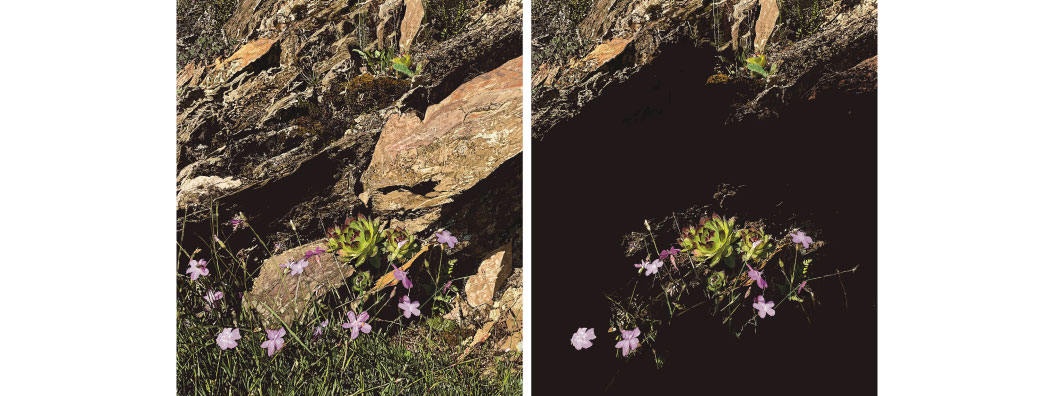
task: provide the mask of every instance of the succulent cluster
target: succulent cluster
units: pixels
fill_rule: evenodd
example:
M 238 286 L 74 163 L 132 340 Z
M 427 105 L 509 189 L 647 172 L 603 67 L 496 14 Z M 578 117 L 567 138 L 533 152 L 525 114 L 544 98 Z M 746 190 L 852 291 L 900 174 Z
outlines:
M 409 259 L 412 252 L 416 251 L 418 247 L 415 236 L 401 227 L 397 227 L 383 231 L 384 237 L 383 249 L 387 256 L 389 262 L 403 262 Z
M 711 216 L 702 216 L 698 226 L 694 225 L 682 229 L 679 243 L 685 250 L 689 250 L 695 258 L 708 263 L 711 267 L 732 254 L 733 250 L 733 239 L 735 235 L 732 230 L 736 218 L 725 219 L 715 213 Z
M 374 258 L 378 256 L 378 242 L 382 236 L 380 221 L 371 219 L 359 214 L 355 220 L 347 219 L 343 226 L 336 226 L 328 230 L 328 235 L 327 252 L 334 253 L 345 263 L 353 263 L 356 268 L 368 260 L 376 267 L 380 267 L 382 263 Z
M 738 248 L 742 261 L 746 262 L 751 261 L 758 262 L 771 254 L 774 249 L 771 236 L 765 234 L 763 227 L 748 226 L 736 232 L 736 236 L 738 239 Z

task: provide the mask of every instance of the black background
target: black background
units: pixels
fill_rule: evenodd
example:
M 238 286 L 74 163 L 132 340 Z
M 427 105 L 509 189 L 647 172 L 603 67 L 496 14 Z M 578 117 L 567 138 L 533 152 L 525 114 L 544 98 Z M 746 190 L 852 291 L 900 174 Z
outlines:
M 533 389 L 540 394 L 619 394 L 670 389 L 691 394 L 785 392 L 819 394 L 868 394 L 876 392 L 877 305 L 876 276 L 876 103 L 874 95 L 814 101 L 783 110 L 777 119 L 725 127 L 732 91 L 703 84 L 714 63 L 713 51 L 676 44 L 664 50 L 664 56 L 621 85 L 610 88 L 575 117 L 533 142 L 533 216 L 532 351 Z M 609 305 L 603 294 L 617 290 L 638 273 L 632 264 L 644 257 L 624 257 L 620 237 L 632 231 L 644 231 L 642 220 L 660 218 L 696 205 L 714 204 L 713 195 L 721 183 L 745 186 L 726 202 L 726 213 L 742 220 L 766 219 L 780 230 L 799 225 L 827 244 L 817 252 L 810 277 L 860 265 L 858 272 L 842 276 L 845 293 L 837 277 L 810 283 L 821 303 L 810 309 L 809 318 L 789 304 L 738 339 L 705 310 L 695 310 L 661 332 L 654 345 L 642 344 L 628 361 L 615 354 L 615 333 L 608 333 Z M 578 327 L 595 327 L 597 338 L 590 349 L 575 351 L 569 339 Z M 651 347 L 665 353 L 665 367 L 656 371 Z M 661 249 L 675 242 L 659 240 Z

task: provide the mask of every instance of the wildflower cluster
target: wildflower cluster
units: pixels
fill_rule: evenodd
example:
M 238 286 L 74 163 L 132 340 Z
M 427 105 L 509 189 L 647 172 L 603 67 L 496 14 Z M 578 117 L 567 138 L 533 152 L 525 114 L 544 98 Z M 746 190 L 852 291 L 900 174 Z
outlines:
M 396 288 L 405 288 L 405 294 L 394 303 L 406 319 L 421 315 L 421 301 L 410 299 L 410 293 L 414 286 L 409 269 L 411 255 L 422 250 L 415 236 L 402 228 L 386 229 L 381 222 L 359 215 L 353 220 L 349 218 L 343 225 L 329 229 L 328 249 L 321 247 L 310 248 L 301 256 L 277 265 L 284 270 L 285 275 L 294 277 L 305 276 L 305 271 L 314 263 L 320 264 L 325 254 L 334 254 L 343 262 L 358 266 L 365 262 L 378 263 L 386 259 L 392 268 L 391 275 L 396 280 Z M 184 273 L 189 275 L 190 283 L 203 292 L 204 308 L 208 312 L 219 309 L 225 293 L 211 287 L 230 287 L 221 280 L 203 285 L 199 282 L 210 275 L 206 259 L 190 259 Z M 355 341 L 360 335 L 369 334 L 373 329 L 369 321 L 371 317 L 367 310 L 377 306 L 357 308 L 376 290 L 368 290 L 366 284 L 356 289 L 360 292 L 360 296 L 352 301 L 352 308 L 346 311 L 347 321 L 340 326 L 350 331 L 350 339 Z M 300 339 L 284 326 L 274 329 L 263 329 L 261 348 L 269 357 L 279 353 L 286 344 L 286 335 L 292 335 L 299 343 Z M 243 336 L 243 328 L 221 326 L 222 330 L 214 336 L 216 344 L 221 351 L 235 350 Z M 453 249 L 459 240 L 446 230 L 434 234 L 434 245 Z M 311 340 L 316 341 L 323 337 L 330 320 L 324 319 L 311 328 Z M 234 231 L 251 227 L 243 214 L 239 214 L 228 222 Z M 213 240 L 219 248 L 227 250 L 227 246 L 218 235 L 214 235 Z M 223 323 L 222 314 L 214 312 L 208 319 Z M 453 280 L 449 280 L 441 286 L 444 294 L 451 288 Z M 245 259 L 241 253 L 231 255 L 241 260 Z M 369 281 L 369 271 L 360 271 L 365 277 Z M 220 254 L 214 250 L 214 255 Z
M 738 226 L 735 218 L 712 213 L 701 217 L 698 223 L 683 227 L 676 238 L 676 245 L 661 251 L 649 224 L 645 222 L 650 241 L 644 243 L 646 256 L 633 264 L 637 274 L 626 288 L 629 296 L 607 297 L 612 303 L 611 332 L 619 330 L 616 348 L 622 350 L 622 356 L 629 356 L 639 345 L 655 340 L 660 328 L 687 311 L 700 307 L 708 308 L 712 315 L 720 318 L 738 337 L 747 326 L 758 326 L 761 320 L 774 317 L 780 305 L 788 301 L 805 306 L 803 292 L 812 297 L 812 290 L 807 287 L 808 281 L 836 275 L 832 274 L 811 278 L 807 277 L 812 258 L 807 257 L 824 244 L 815 240 L 802 229 L 792 228 L 781 236 L 769 234 L 759 221 Z M 578 350 L 591 348 L 595 336 L 593 328 L 580 327 L 571 337 L 571 345 Z

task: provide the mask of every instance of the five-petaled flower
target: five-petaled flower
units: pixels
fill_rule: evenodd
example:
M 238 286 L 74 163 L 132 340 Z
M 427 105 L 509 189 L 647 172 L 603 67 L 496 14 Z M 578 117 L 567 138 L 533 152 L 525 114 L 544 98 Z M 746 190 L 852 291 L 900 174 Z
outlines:
M 755 281 L 758 286 L 762 289 L 767 288 L 767 282 L 762 278 L 763 271 L 757 271 L 747 263 L 746 264 L 748 269 L 748 274 L 749 278 Z
M 321 247 L 317 247 L 316 249 L 306 251 L 305 256 L 304 255 L 305 260 L 310 258 L 314 256 L 317 256 L 321 255 L 325 253 L 325 249 Z
M 763 296 L 759 295 L 753 305 L 754 308 L 758 310 L 758 314 L 761 318 L 765 318 L 767 316 L 774 316 L 775 312 L 774 307 L 775 303 L 771 301 L 766 302 Z
M 662 259 L 651 261 L 653 262 L 649 263 L 643 259 L 641 263 L 633 264 L 637 268 L 644 268 L 645 270 L 644 274 L 647 276 L 654 274 L 658 272 L 658 268 L 663 265 Z
M 206 260 L 190 260 L 189 267 L 186 271 L 187 274 L 190 274 L 191 280 L 196 280 L 200 276 L 205 276 L 209 275 L 209 271 L 206 267 L 207 263 Z
M 281 268 L 286 268 L 290 269 L 290 275 L 295 275 L 303 273 L 304 268 L 310 263 L 306 260 L 300 260 L 296 262 L 291 262 L 283 264 L 279 264 Z
M 351 329 L 351 339 L 353 340 L 358 337 L 360 331 L 363 333 L 369 333 L 371 330 L 371 326 L 366 321 L 369 317 L 368 313 L 364 311 L 357 315 L 352 310 L 347 313 L 349 321 L 348 323 L 342 323 L 342 328 Z
M 313 334 L 316 338 L 322 334 L 323 330 L 329 323 L 328 319 L 321 322 L 320 325 L 315 327 L 314 332 Z
M 284 329 L 285 328 L 281 328 L 277 330 L 266 330 L 267 335 L 268 339 L 261 344 L 261 348 L 265 348 L 268 352 L 268 356 L 273 355 L 276 351 L 281 349 L 284 344 L 284 339 L 282 338 L 286 333 Z
M 592 342 L 596 337 L 594 333 L 594 328 L 587 329 L 583 327 L 578 329 L 571 337 L 571 343 L 575 348 L 577 350 L 588 348 L 592 346 Z
M 393 275 L 396 280 L 401 281 L 402 285 L 407 289 L 412 289 L 413 285 L 406 272 L 404 271 L 393 263 L 392 265 L 394 268 Z
M 403 296 L 400 300 L 398 307 L 404 311 L 403 314 L 405 318 L 410 318 L 411 315 L 420 316 L 420 311 L 418 308 L 421 304 L 417 301 L 411 302 L 409 296 Z
M 793 243 L 801 244 L 804 249 L 808 249 L 811 244 L 813 243 L 813 239 L 805 234 L 803 231 L 799 230 L 791 233 Z
M 664 250 L 660 252 L 660 260 L 664 259 L 669 257 L 673 266 L 675 270 L 678 270 L 676 262 L 676 256 L 681 250 L 673 246 L 671 246 L 668 250 Z
M 210 289 L 205 294 L 204 299 L 210 304 L 205 307 L 210 309 L 216 304 L 214 303 L 218 301 L 224 296 L 223 292 L 219 291 L 214 291 Z
M 677 255 L 681 250 L 671 246 L 670 249 L 661 251 L 660 254 L 660 260 L 665 258 L 668 257 L 673 257 Z
M 616 343 L 615 348 L 622 348 L 623 357 L 628 356 L 629 352 L 636 349 L 639 345 L 639 341 L 637 337 L 640 335 L 639 327 L 632 330 L 621 330 L 622 340 Z
M 435 235 L 439 244 L 447 244 L 449 248 L 453 248 L 458 243 L 458 239 L 450 234 L 450 232 L 446 230 L 441 231 L 443 232 L 437 232 Z
M 219 346 L 221 350 L 232 349 L 237 346 L 237 342 L 241 337 L 239 333 L 239 329 L 235 328 L 224 328 L 222 332 L 217 336 L 216 341 Z

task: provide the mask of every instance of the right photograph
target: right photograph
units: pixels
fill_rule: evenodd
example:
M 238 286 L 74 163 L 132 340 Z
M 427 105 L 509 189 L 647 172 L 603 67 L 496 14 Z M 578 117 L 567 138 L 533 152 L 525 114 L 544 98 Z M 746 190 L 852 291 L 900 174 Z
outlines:
M 877 392 L 877 0 L 573 0 L 532 2 L 532 235 L 533 389 L 542 394 L 624 394 L 657 391 L 758 394 L 873 394 Z

